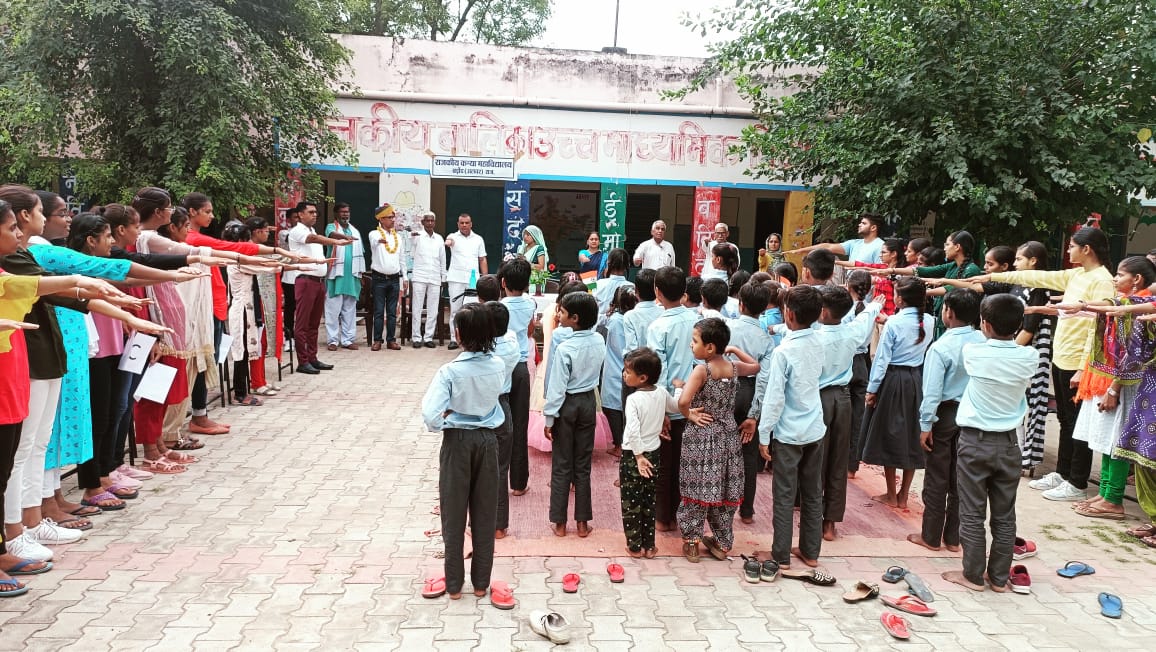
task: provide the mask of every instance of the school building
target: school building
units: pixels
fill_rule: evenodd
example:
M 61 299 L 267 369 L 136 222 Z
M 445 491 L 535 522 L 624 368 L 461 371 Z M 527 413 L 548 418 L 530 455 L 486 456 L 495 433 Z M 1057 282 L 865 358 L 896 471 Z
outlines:
M 353 52 L 351 82 L 360 92 L 337 99 L 342 118 L 328 122 L 328 128 L 346 138 L 357 161 L 327 161 L 319 166 L 328 196 L 351 205 L 353 220 L 363 233 L 374 227 L 372 207 L 386 201 L 397 207 L 403 223 L 419 229 L 415 215 L 429 209 L 437 214 L 439 233 L 453 232 L 458 214 L 470 213 L 476 230 L 486 239 L 491 266 L 513 245 L 526 222 L 541 227 L 558 270 L 575 269 L 588 232 L 598 230 L 631 251 L 647 238 L 653 220 L 664 219 L 680 266 L 687 267 L 693 237 L 708 238 L 713 220 L 693 234 L 696 211 L 727 223 L 747 269 L 770 232 L 784 234 L 784 249 L 811 244 L 810 196 L 801 185 L 769 183 L 746 175 L 752 159 L 736 151 L 744 129 L 755 128 L 753 114 L 729 80 L 720 79 L 680 99 L 666 99 L 663 94 L 685 88 L 701 59 L 538 49 L 344 35 L 337 38 Z

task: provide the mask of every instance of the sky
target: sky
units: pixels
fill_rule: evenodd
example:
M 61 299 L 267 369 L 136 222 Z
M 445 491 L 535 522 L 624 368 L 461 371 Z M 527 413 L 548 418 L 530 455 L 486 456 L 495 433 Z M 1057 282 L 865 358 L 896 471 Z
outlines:
M 720 0 L 621 0 L 619 19 L 618 44 L 632 54 L 670 55 L 704 57 L 708 55 L 706 47 L 708 41 L 680 23 L 682 16 L 688 12 L 693 16 L 733 3 Z M 554 0 L 552 14 L 545 33 L 531 45 L 565 49 L 599 50 L 614 43 L 615 0 Z

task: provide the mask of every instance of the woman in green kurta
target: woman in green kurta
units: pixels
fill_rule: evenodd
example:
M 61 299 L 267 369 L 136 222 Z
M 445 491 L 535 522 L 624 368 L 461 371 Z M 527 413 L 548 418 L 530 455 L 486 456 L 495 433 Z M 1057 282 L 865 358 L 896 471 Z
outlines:
M 982 270 L 973 261 L 975 242 L 974 237 L 969 232 L 961 230 L 953 233 L 946 238 L 944 249 L 948 262 L 942 265 L 927 267 L 899 268 L 872 270 L 871 274 L 882 275 L 912 275 L 923 278 L 965 279 L 982 274 Z M 952 290 L 950 286 L 927 291 L 928 297 L 934 297 L 933 309 L 935 318 L 935 337 L 938 338 L 946 329 L 941 317 L 941 313 L 945 295 Z

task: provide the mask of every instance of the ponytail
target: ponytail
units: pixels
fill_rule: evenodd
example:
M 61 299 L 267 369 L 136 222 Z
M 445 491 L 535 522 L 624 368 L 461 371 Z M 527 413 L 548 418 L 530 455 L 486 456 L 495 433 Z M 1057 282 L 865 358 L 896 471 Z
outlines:
M 896 293 L 902 300 L 905 306 L 915 308 L 917 312 L 919 335 L 915 343 L 922 343 L 926 336 L 924 324 L 924 305 L 926 301 L 926 285 L 922 280 L 914 277 L 902 277 L 895 282 Z

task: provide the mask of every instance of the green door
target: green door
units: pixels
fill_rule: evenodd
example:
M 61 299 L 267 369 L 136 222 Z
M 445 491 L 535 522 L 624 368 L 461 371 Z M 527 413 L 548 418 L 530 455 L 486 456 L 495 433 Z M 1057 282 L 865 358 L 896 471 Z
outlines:
M 337 180 L 334 185 L 334 202 L 343 202 L 350 205 L 351 213 L 351 223 L 358 229 L 362 236 L 363 248 L 367 252 L 365 264 L 367 269 L 370 267 L 368 233 L 379 226 L 373 215 L 374 210 L 378 204 L 378 183 L 363 181 L 343 181 Z
M 458 216 L 463 213 L 470 214 L 473 224 L 473 230 L 483 237 L 486 246 L 488 270 L 494 274 L 501 263 L 503 238 L 504 206 L 504 187 L 460 186 L 446 185 L 446 197 L 445 236 L 456 231 Z

